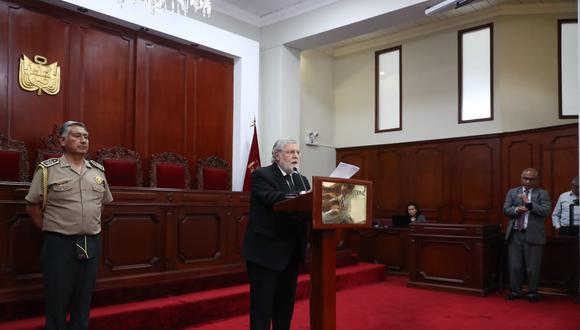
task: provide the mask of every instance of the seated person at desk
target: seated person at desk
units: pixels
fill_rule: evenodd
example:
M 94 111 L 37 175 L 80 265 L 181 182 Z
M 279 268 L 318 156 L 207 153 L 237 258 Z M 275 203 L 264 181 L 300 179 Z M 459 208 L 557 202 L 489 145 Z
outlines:
M 407 206 L 407 213 L 408 213 L 411 220 L 411 223 L 420 222 L 426 222 L 426 218 L 425 217 L 421 212 L 419 206 L 414 202 L 410 202 Z

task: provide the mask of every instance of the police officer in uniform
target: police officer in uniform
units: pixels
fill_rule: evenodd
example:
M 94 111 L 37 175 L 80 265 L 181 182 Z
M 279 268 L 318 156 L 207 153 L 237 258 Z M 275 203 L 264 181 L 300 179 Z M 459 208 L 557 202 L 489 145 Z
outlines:
M 101 254 L 101 240 L 99 234 L 101 230 L 101 214 L 103 206 L 113 200 L 106 180 L 103 166 L 96 162 L 85 160 L 89 145 L 89 135 L 83 122 L 67 121 L 61 127 L 59 133 L 64 152 L 62 157 L 49 159 L 39 164 L 26 197 L 28 213 L 36 226 L 43 230 L 44 238 L 41 257 L 44 276 L 46 329 L 88 329 L 90 305 Z M 67 312 L 70 312 L 70 323 L 67 328 L 66 320 Z

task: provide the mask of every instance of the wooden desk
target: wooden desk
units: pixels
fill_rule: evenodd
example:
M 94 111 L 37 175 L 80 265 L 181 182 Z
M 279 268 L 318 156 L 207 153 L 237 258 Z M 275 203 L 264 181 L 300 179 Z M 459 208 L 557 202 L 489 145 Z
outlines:
M 376 227 L 371 230 L 365 231 L 353 231 L 349 233 L 348 246 L 356 246 L 356 242 L 360 242 L 357 250 L 362 260 L 367 262 L 385 264 L 387 271 L 392 273 L 401 274 L 407 274 L 409 270 L 408 265 L 408 240 L 409 228 L 386 227 Z
M 408 286 L 478 295 L 483 296 L 499 287 L 500 253 L 500 234 L 498 225 L 490 225 L 484 224 L 478 225 L 427 223 L 412 224 L 409 236 L 409 279 Z
M 377 227 L 367 230 L 350 231 L 345 234 L 345 247 L 357 253 L 362 261 L 384 264 L 390 273 L 405 274 L 409 273 L 410 256 L 417 258 L 416 254 L 412 255 L 409 249 L 409 238 L 410 228 L 398 228 L 390 227 Z M 553 292 L 559 294 L 578 294 L 579 280 L 578 271 L 578 238 L 572 237 L 548 237 L 543 253 L 540 283 L 540 292 Z M 509 276 L 507 264 L 507 246 L 503 239 L 504 234 L 500 233 L 500 241 L 502 268 L 502 287 L 509 287 Z M 439 230 L 428 234 L 435 234 L 440 232 Z M 442 235 L 449 236 L 446 232 Z
M 102 217 L 102 233 L 103 249 L 95 293 L 94 302 L 98 305 L 101 297 L 110 304 L 113 295 L 103 293 L 115 291 L 129 292 L 130 288 L 145 298 L 145 292 L 150 284 L 199 278 L 206 276 L 245 271 L 245 264 L 240 255 L 246 228 L 249 205 L 249 194 L 244 192 L 183 190 L 156 188 L 111 188 L 114 199 L 113 203 L 105 207 Z M 0 187 L 0 265 L 0 321 L 10 309 L 32 309 L 27 302 L 36 301 L 42 296 L 42 276 L 40 266 L 40 253 L 43 236 L 41 231 L 35 228 L 25 211 L 25 196 L 28 190 L 29 183 L 13 183 L 1 182 Z

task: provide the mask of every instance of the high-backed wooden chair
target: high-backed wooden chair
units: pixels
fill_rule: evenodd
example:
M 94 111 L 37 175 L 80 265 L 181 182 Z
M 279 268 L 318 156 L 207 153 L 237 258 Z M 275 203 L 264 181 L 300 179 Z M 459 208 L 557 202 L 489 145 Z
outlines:
M 122 147 L 113 147 L 111 148 L 100 149 L 97 153 L 96 161 L 102 164 L 105 168 L 106 172 L 106 176 L 109 186 L 122 186 L 143 187 L 143 179 L 141 159 L 139 154 L 135 151 Z
M 197 163 L 197 181 L 198 189 L 205 190 L 231 190 L 231 169 L 228 161 L 212 156 L 207 158 L 199 159 Z
M 28 153 L 24 142 L 8 138 L 0 134 L 0 181 L 25 182 L 29 181 L 29 174 Z
M 165 188 L 186 189 L 190 189 L 190 173 L 187 159 L 180 155 L 170 152 L 164 152 L 159 154 L 155 154 L 151 156 L 149 175 L 150 173 L 150 186 L 153 187 Z
M 58 134 L 58 129 L 55 125 L 52 133 L 40 139 L 44 148 L 37 150 L 37 156 L 36 165 L 43 161 L 52 158 L 58 158 L 62 156 L 63 152 L 63 148 L 60 143 L 60 138 Z

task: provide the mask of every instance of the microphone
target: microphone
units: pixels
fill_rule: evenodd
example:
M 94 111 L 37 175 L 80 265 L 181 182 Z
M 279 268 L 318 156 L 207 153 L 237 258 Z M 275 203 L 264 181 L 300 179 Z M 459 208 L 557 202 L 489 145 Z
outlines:
M 301 183 L 304 190 L 304 191 L 306 190 L 306 186 L 299 171 L 298 171 L 297 167 L 294 167 L 293 169 L 298 175 Z

